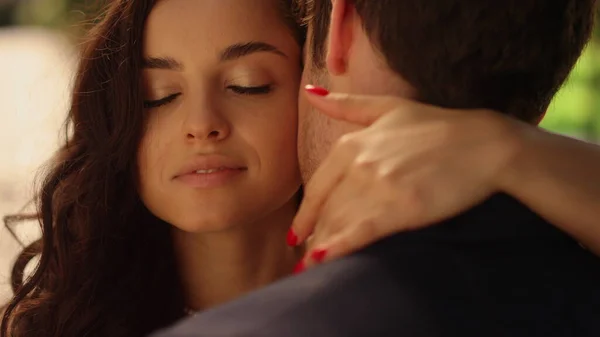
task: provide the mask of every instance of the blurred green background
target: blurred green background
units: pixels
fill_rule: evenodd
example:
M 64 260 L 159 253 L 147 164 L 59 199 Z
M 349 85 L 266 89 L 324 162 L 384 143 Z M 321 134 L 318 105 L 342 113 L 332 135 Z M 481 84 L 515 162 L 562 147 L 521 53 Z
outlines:
M 600 28 L 596 25 L 594 36 L 567 82 L 554 100 L 541 126 L 545 128 L 560 133 L 591 141 L 600 142 Z M 87 23 L 91 23 L 93 18 L 92 14 L 96 12 L 101 1 L 77 0 L 0 0 L 0 26 L 42 26 L 63 31 L 70 37 L 77 38 L 85 28 Z
M 588 45 L 582 56 L 576 65 L 568 80 L 553 101 L 547 114 L 541 125 L 550 130 L 588 140 L 600 142 L 600 30 L 597 23 L 592 40 Z

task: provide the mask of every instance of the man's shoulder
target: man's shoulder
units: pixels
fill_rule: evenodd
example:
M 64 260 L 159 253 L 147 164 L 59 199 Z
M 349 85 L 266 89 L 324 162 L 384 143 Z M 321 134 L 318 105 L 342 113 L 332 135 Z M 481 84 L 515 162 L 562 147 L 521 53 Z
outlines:
M 525 209 L 517 202 L 501 197 L 445 224 L 439 232 L 429 233 L 425 231 L 395 235 L 355 254 L 309 270 L 300 275 L 288 278 L 226 305 L 202 314 L 157 337 L 194 336 L 316 336 L 429 336 L 561 336 L 556 331 L 567 331 L 575 318 L 555 319 L 550 325 L 544 321 L 562 316 L 578 307 L 594 311 L 594 305 L 600 305 L 600 290 L 593 283 L 600 284 L 600 264 L 596 258 L 581 250 L 576 243 Z M 515 228 L 497 235 L 469 236 L 468 229 L 472 226 L 500 225 L 513 220 L 521 226 L 531 226 L 522 232 Z M 522 323 L 520 328 L 512 323 L 515 319 Z M 537 240 L 532 240 L 532 234 L 539 233 Z M 584 320 L 583 325 L 589 328 L 589 322 Z
M 515 198 L 505 194 L 497 194 L 472 208 L 452 218 L 417 231 L 397 235 L 390 238 L 392 240 L 406 242 L 416 241 L 420 242 L 459 243 L 500 241 L 506 242 L 512 240 L 548 239 L 563 240 L 567 238 L 557 227 L 547 222 Z
M 425 303 L 418 293 L 413 293 L 413 287 L 397 287 L 397 280 L 389 274 L 389 265 L 377 255 L 361 254 L 352 255 L 309 270 L 299 275 L 287 278 L 242 298 L 184 321 L 174 328 L 153 337 L 198 336 L 290 336 L 384 336 L 389 325 L 381 322 L 405 321 L 420 324 L 415 314 L 420 310 L 402 311 L 398 301 L 388 301 L 392 298 L 412 297 L 416 303 Z

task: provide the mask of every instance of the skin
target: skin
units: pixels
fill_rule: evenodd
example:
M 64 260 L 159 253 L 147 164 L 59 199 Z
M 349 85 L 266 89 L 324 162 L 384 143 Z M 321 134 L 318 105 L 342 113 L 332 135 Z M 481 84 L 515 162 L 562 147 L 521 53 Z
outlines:
M 344 16 L 344 9 L 340 6 L 346 6 L 346 1 L 334 2 L 335 9 L 332 14 L 331 35 L 335 40 L 329 40 L 327 48 L 326 69 L 316 69 L 313 64 L 310 38 L 311 34 L 311 27 L 309 27 L 309 38 L 305 45 L 305 66 L 302 78 L 301 88 L 307 85 L 318 85 L 327 87 L 330 91 L 343 93 L 347 95 L 357 94 L 366 95 L 391 95 L 411 99 L 417 96 L 415 89 L 405 80 L 391 71 L 384 60 L 380 57 L 363 31 L 360 20 L 356 14 Z M 299 160 L 303 181 L 309 182 L 315 172 L 335 144 L 346 134 L 362 129 L 361 125 L 350 120 L 334 119 L 315 108 L 314 102 L 309 101 L 307 96 L 303 91 L 299 97 L 299 139 L 298 144 Z
M 285 245 L 285 235 L 298 206 L 296 195 L 300 185 L 296 148 L 297 117 L 296 104 L 300 71 L 300 48 L 283 22 L 273 0 L 208 0 L 204 1 L 166 0 L 158 3 L 152 11 L 145 26 L 144 56 L 147 60 L 143 80 L 148 117 L 147 127 L 138 155 L 140 171 L 140 196 L 152 214 L 173 225 L 173 238 L 189 307 L 198 310 L 224 302 L 290 273 L 299 253 Z M 223 181 L 200 186 L 184 181 L 181 174 L 197 168 L 222 167 L 224 162 L 234 167 Z M 238 48 L 248 43 L 263 43 L 250 48 Z
M 182 92 L 172 103 L 150 111 L 150 120 L 140 153 L 143 199 L 150 211 L 175 226 L 174 237 L 190 306 L 199 309 L 221 303 L 287 274 L 300 253 L 282 248 L 283 234 L 297 206 L 293 196 L 299 184 L 292 136 L 298 126 L 298 147 L 302 176 L 307 183 L 305 201 L 293 225 L 300 244 L 314 231 L 307 265 L 343 256 L 385 236 L 426 226 L 461 212 L 499 190 L 516 196 L 581 241 L 596 228 L 591 225 L 592 213 L 581 208 L 587 202 L 580 202 L 578 215 L 559 206 L 550 211 L 546 191 L 558 190 L 567 166 L 555 164 L 540 184 L 532 185 L 524 178 L 549 163 L 551 143 L 566 161 L 569 155 L 579 156 L 592 150 L 567 141 L 533 135 L 538 131 L 488 111 L 466 111 L 441 109 L 413 102 L 414 88 L 387 68 L 365 34 L 360 21 L 344 0 L 335 1 L 328 47 L 327 69 L 313 69 L 308 49 L 301 84 L 324 84 L 333 91 L 348 93 L 318 97 L 301 93 L 299 101 L 299 126 L 295 122 L 293 107 L 298 80 L 298 48 L 274 11 L 266 4 L 250 9 L 233 0 L 197 2 L 170 0 L 157 5 L 148 21 L 145 56 L 177 59 L 183 69 L 148 69 L 143 77 L 149 101 Z M 248 169 L 239 179 L 215 189 L 191 189 L 174 183 L 172 178 L 192 157 L 206 155 L 207 149 L 227 155 Z M 232 43 L 266 40 L 287 55 L 287 59 L 269 52 L 261 52 L 262 67 L 272 69 L 267 76 L 246 70 L 247 63 L 260 62 L 257 54 L 223 62 L 217 56 Z M 229 79 L 253 82 L 254 77 L 276 81 L 281 91 L 266 98 L 232 94 Z M 600 192 L 580 186 L 568 189 L 574 200 L 593 200 Z M 223 28 L 218 40 L 204 35 L 222 22 L 244 23 Z M 524 154 L 537 152 L 536 160 L 523 160 Z M 567 223 L 584 225 L 560 226 Z
M 414 96 L 412 89 L 403 79 L 387 67 L 372 47 L 356 12 L 345 0 L 338 0 L 333 3 L 332 21 L 327 44 L 327 69 L 317 69 L 307 66 L 303 75 L 303 85 L 314 84 L 327 86 L 333 92 L 318 90 L 321 95 L 308 91 L 300 96 L 300 127 L 299 154 L 303 177 L 307 182 L 303 202 L 292 228 L 296 243 L 303 243 L 310 237 L 307 256 L 299 265 L 298 269 L 349 254 L 388 235 L 431 225 L 468 209 L 496 192 L 505 192 L 515 197 L 550 222 L 576 239 L 593 252 L 600 255 L 600 228 L 597 221 L 600 216 L 600 186 L 597 174 L 600 170 L 600 147 L 551 133 L 488 110 L 449 110 L 421 104 L 411 100 Z M 309 42 L 306 49 L 309 65 L 311 52 Z
M 365 35 L 358 17 L 355 12 L 345 15 L 346 1 L 335 1 L 332 15 L 330 37 L 326 62 L 328 69 L 319 69 L 314 67 L 312 59 L 311 40 L 311 27 L 309 27 L 309 38 L 305 46 L 305 68 L 303 73 L 301 86 L 314 85 L 326 86 L 331 92 L 341 92 L 349 94 L 392 95 L 411 99 L 415 97 L 415 90 L 405 80 L 393 73 L 377 53 L 371 44 L 369 38 Z M 299 99 L 299 159 L 303 180 L 309 182 L 334 145 L 345 135 L 361 129 L 360 125 L 346 121 L 332 118 L 316 109 L 308 99 L 306 94 L 302 93 Z M 352 41 L 347 43 L 341 41 Z

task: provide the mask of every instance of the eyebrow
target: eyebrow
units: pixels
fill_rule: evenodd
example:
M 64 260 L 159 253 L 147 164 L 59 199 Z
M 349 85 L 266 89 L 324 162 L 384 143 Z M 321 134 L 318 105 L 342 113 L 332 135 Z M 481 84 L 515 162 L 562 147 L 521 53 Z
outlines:
M 234 44 L 224 49 L 219 56 L 219 60 L 223 62 L 235 60 L 255 53 L 264 52 L 271 53 L 282 57 L 287 58 L 287 55 L 274 46 L 268 43 L 251 41 L 251 42 Z M 181 63 L 174 59 L 169 57 L 148 57 L 143 59 L 143 68 L 148 69 L 158 69 L 182 71 L 184 67 Z
M 271 53 L 287 58 L 287 55 L 274 46 L 270 44 L 262 42 L 251 41 L 251 42 L 235 44 L 228 47 L 221 53 L 220 58 L 220 62 L 229 61 L 233 60 L 256 53 L 261 52 L 267 52 Z
M 172 58 L 168 57 L 147 57 L 149 58 L 144 58 L 143 63 L 143 68 L 148 69 L 161 69 L 181 71 L 183 68 L 182 64 Z

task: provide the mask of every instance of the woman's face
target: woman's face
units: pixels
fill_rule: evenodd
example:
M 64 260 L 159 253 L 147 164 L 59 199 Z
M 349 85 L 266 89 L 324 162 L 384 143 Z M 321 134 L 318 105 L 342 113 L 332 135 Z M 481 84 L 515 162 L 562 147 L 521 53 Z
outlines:
M 260 219 L 282 207 L 292 199 L 300 184 L 296 151 L 297 115 L 297 97 L 300 74 L 300 48 L 283 22 L 275 0 L 161 0 L 153 9 L 145 26 L 143 83 L 148 121 L 138 156 L 140 172 L 140 195 L 145 204 L 155 215 L 185 231 L 200 232 L 221 230 Z

